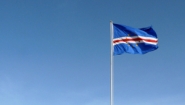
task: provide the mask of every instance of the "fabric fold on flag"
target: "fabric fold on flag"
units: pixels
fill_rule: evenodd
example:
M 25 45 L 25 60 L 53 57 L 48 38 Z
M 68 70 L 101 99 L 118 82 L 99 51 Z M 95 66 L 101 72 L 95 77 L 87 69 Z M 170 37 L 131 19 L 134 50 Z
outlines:
M 151 26 L 150 27 L 140 28 L 135 28 L 128 26 L 117 24 L 113 23 L 113 41 L 114 51 L 114 55 L 119 55 L 124 53 L 137 54 L 145 54 L 147 53 L 155 50 L 158 49 L 158 40 L 156 32 L 155 32 Z

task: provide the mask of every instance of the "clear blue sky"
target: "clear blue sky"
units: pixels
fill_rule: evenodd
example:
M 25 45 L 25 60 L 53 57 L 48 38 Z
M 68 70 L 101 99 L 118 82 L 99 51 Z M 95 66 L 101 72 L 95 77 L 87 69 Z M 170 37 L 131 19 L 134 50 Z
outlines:
M 110 32 L 109 20 L 111 20 L 117 23 L 139 28 L 152 25 L 158 35 L 159 41 L 159 49 L 145 55 L 137 55 L 125 54 L 114 57 L 114 101 L 115 105 L 185 105 L 185 42 L 185 4 L 184 0 L 1 0 L 0 3 L 0 105 L 109 105 L 110 101 Z

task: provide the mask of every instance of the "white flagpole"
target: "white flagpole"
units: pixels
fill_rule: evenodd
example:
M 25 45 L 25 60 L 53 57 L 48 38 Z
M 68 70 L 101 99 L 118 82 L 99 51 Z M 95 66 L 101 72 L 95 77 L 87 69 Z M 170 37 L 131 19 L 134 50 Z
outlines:
M 114 94 L 113 89 L 113 53 L 114 49 L 113 44 L 113 21 L 110 21 L 110 37 L 111 41 L 110 39 L 111 43 L 111 51 L 110 55 L 111 53 L 110 57 L 111 55 L 110 60 L 111 60 L 110 63 L 110 105 L 114 105 L 113 102 L 114 104 L 113 100 L 114 102 L 113 97 L 114 96 L 113 92 Z

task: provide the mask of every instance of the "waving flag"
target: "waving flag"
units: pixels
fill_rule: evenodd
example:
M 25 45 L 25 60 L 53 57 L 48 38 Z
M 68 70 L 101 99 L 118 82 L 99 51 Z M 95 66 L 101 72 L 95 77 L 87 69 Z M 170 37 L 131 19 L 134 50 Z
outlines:
M 137 54 L 143 54 L 156 50 L 158 47 L 158 41 L 156 32 L 151 28 L 153 27 L 140 28 L 140 29 L 118 24 L 114 24 L 113 22 L 113 41 L 114 51 L 114 55 L 119 55 L 124 53 Z

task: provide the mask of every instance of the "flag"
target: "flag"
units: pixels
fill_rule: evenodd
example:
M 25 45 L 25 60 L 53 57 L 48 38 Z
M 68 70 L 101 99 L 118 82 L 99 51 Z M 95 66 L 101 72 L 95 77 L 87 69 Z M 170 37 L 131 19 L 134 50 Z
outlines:
M 152 27 L 139 28 L 135 28 L 128 26 L 117 24 L 113 23 L 113 37 L 114 55 L 119 55 L 124 53 L 137 54 L 143 54 L 156 50 L 158 47 L 158 41 L 156 32 L 152 29 Z

